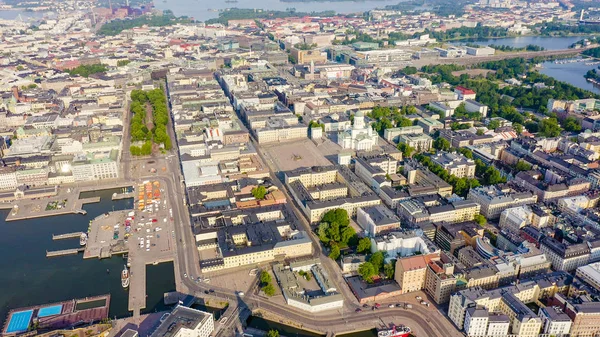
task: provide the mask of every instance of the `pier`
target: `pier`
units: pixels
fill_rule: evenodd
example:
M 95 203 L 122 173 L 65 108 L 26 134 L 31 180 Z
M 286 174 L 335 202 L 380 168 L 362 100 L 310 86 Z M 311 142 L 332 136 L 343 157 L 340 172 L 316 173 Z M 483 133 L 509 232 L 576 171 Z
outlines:
M 64 256 L 69 255 L 73 255 L 77 254 L 81 252 L 84 252 L 85 248 L 78 248 L 74 249 L 70 249 L 55 251 L 46 251 L 46 256 L 47 258 L 52 257 Z
M 80 190 L 76 189 L 61 191 L 57 197 L 45 198 L 34 200 L 24 200 L 18 203 L 18 207 L 8 214 L 6 221 L 13 221 L 53 216 L 72 214 L 77 214 L 86 215 L 88 212 L 83 209 L 83 205 L 87 204 L 100 202 L 100 197 L 96 197 L 81 199 L 79 199 Z M 54 202 L 59 202 L 62 204 L 60 208 L 48 209 L 48 205 Z
M 58 240 L 67 239 L 80 238 L 83 233 L 84 232 L 74 232 L 72 233 L 59 234 L 57 235 L 53 234 L 52 237 L 53 240 Z

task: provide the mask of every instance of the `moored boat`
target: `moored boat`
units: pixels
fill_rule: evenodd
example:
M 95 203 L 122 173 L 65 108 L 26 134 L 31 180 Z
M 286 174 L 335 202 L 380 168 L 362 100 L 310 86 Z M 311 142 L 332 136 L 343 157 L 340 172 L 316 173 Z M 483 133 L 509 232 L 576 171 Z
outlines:
M 82 233 L 80 237 L 80 246 L 85 246 L 87 243 L 88 237 L 86 233 Z
M 377 331 L 378 333 L 377 337 L 407 337 L 411 334 L 411 330 L 409 327 L 405 326 L 398 327 L 394 325 L 393 325 L 391 329 L 381 329 Z
M 129 285 L 130 281 L 130 277 L 129 272 L 127 266 L 124 266 L 124 270 L 123 268 L 121 279 L 122 285 L 123 288 L 127 288 Z

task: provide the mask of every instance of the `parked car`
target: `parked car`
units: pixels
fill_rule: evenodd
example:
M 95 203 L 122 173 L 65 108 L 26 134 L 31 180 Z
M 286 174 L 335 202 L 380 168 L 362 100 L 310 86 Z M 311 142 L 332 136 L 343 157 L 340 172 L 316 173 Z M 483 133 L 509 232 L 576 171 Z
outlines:
M 416 299 L 419 301 L 423 300 L 422 299 L 422 297 L 420 296 L 416 296 Z
M 390 304 L 389 303 L 388 308 L 393 308 L 396 306 L 394 304 Z
M 362 309 L 360 308 L 356 308 L 355 312 L 357 313 L 362 311 Z

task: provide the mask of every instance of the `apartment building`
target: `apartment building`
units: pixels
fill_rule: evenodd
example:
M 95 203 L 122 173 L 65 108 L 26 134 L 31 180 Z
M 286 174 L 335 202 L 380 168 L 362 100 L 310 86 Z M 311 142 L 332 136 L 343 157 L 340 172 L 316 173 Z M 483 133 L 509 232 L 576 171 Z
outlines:
M 495 312 L 488 312 L 488 309 L 472 307 L 466 310 L 465 317 L 464 330 L 467 336 L 505 336 L 509 334 L 510 322 L 509 317 L 501 313 Z
M 6 167 L 0 167 L 0 189 L 5 190 L 14 190 L 18 185 L 16 171 L 16 167 L 12 166 L 8 166 Z
M 380 205 L 381 201 L 358 177 L 345 166 L 328 166 L 322 167 L 303 168 L 285 172 L 285 181 L 290 189 L 290 192 L 300 206 L 300 207 L 311 223 L 316 223 L 322 218 L 323 214 L 330 210 L 341 208 L 346 210 L 350 216 L 356 216 L 359 208 Z M 328 184 L 343 184 L 346 188 L 346 195 L 343 196 L 336 192 L 335 198 L 331 198 L 323 200 L 315 198 L 316 193 L 311 194 L 309 189 L 318 186 L 322 186 Z
M 359 208 L 357 211 L 357 223 L 364 229 L 368 236 L 373 237 L 382 233 L 386 233 L 394 230 L 400 228 L 400 220 L 393 212 L 383 205 L 370 206 L 372 207 Z
M 254 223 L 223 227 L 216 229 L 205 229 L 199 228 L 195 234 L 199 250 L 211 250 L 217 247 L 217 255 L 213 258 L 202 260 L 200 264 L 202 270 L 207 272 L 249 265 L 255 265 L 259 263 L 272 261 L 277 257 L 283 256 L 289 258 L 293 258 L 312 254 L 312 243 L 306 232 L 295 230 L 287 224 L 282 225 L 277 221 L 265 221 Z
M 595 289 L 600 291 L 600 263 L 593 263 L 581 266 L 576 269 L 576 276 L 581 280 Z
M 513 189 L 506 185 L 493 185 L 491 186 L 483 186 L 471 189 L 470 190 L 467 198 L 481 205 L 481 212 L 486 218 L 491 219 L 498 218 L 505 209 L 518 206 L 532 204 L 538 200 L 536 195 L 530 192 L 520 192 Z
M 562 311 L 563 310 L 556 306 L 547 306 L 549 307 L 540 308 L 538 314 L 542 321 L 542 329 L 541 333 L 556 336 L 561 336 L 568 335 L 571 329 L 572 322 L 568 315 Z
M 451 263 L 443 263 L 441 260 L 432 258 L 428 261 L 425 284 L 425 289 L 437 304 L 443 304 L 449 301 L 451 294 L 455 292 L 457 280 L 454 276 L 454 265 Z
M 425 285 L 427 266 L 426 257 L 422 255 L 403 258 L 397 260 L 396 264 L 395 279 L 401 289 L 402 293 L 407 293 L 423 289 Z
M 573 278 L 565 272 L 554 272 L 549 274 L 541 275 L 528 279 L 523 279 L 520 283 L 492 290 L 485 290 L 478 287 L 465 289 L 451 295 L 448 313 L 449 319 L 460 329 L 464 329 L 466 316 L 468 308 L 484 308 L 489 312 L 500 312 L 510 318 L 510 333 L 519 336 L 537 337 L 542 327 L 542 320 L 526 306 L 526 304 L 553 297 L 567 292 Z
M 451 175 L 461 178 L 465 177 L 468 178 L 472 178 L 475 176 L 475 172 L 476 166 L 474 160 L 469 159 L 458 153 L 439 152 L 435 155 L 431 156 L 431 160 L 435 163 L 441 166 Z
M 551 262 L 554 270 L 571 272 L 581 266 L 588 264 L 590 255 L 590 249 L 587 243 L 569 244 L 562 243 L 551 237 L 544 237 L 540 243 L 540 250 L 545 253 L 548 258 Z
M 594 337 L 600 329 L 600 302 L 594 301 L 590 301 L 587 296 L 581 296 L 573 298 L 569 298 L 561 294 L 556 294 L 551 304 L 560 308 L 571 319 L 572 323 L 569 335 L 573 337 Z

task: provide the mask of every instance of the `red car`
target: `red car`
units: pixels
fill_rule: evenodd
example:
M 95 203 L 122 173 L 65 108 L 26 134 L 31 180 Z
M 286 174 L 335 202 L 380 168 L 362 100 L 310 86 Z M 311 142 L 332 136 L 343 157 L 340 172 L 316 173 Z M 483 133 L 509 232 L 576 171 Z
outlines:
M 155 223 L 159 220 L 156 219 L 152 219 L 152 222 Z

